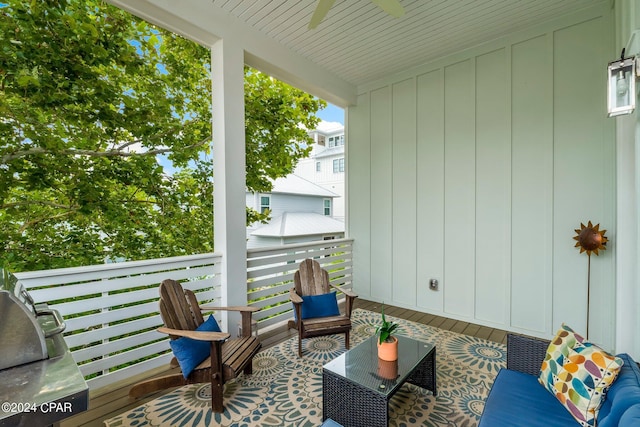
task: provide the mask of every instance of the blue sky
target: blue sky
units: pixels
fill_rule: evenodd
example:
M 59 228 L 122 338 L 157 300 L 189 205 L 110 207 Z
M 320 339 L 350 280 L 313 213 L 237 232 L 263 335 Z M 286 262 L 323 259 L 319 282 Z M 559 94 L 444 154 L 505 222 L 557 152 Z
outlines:
M 344 110 L 334 105 L 328 103 L 326 108 L 318 112 L 316 115 L 321 119 L 328 122 L 336 122 L 340 123 L 344 126 Z

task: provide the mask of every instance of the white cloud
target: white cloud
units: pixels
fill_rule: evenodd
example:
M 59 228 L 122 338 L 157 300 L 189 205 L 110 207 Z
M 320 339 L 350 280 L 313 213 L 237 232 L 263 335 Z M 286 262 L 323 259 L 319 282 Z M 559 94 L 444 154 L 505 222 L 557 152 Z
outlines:
M 329 133 L 343 131 L 344 127 L 341 123 L 337 122 L 328 122 L 323 120 L 318 124 L 317 129 L 317 130 L 322 132 L 325 133 Z

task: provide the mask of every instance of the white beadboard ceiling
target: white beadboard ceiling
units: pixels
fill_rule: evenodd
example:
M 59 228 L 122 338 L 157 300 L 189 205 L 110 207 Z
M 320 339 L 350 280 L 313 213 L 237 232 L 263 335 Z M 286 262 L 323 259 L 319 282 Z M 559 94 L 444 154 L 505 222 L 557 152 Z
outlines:
M 316 0 L 211 0 L 212 13 L 230 15 L 267 37 L 335 74 L 351 84 L 362 85 L 382 77 L 500 37 L 517 30 L 524 29 L 569 13 L 598 4 L 602 4 L 604 0 L 399 0 L 407 13 L 401 18 L 392 18 L 368 0 L 338 0 L 318 27 L 314 30 L 306 29 L 316 5 Z

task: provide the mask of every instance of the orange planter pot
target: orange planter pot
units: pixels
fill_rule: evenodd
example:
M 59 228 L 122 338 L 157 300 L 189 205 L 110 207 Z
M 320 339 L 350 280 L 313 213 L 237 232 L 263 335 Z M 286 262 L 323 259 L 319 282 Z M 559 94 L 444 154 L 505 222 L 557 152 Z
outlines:
M 392 341 L 386 341 L 381 344 L 379 341 L 377 342 L 378 348 L 378 357 L 385 361 L 396 361 L 398 358 L 398 342 L 397 338 L 392 336 L 393 337 L 388 338 Z
M 389 361 L 383 360 L 379 358 L 378 361 L 378 375 L 382 378 L 390 380 L 395 380 L 398 376 L 398 360 L 393 361 Z

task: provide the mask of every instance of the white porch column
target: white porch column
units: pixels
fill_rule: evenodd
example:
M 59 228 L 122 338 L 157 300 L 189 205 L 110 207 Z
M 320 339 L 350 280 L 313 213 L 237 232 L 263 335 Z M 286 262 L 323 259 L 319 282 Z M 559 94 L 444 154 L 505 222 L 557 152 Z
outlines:
M 245 138 L 244 115 L 244 50 L 227 39 L 217 41 L 212 47 L 213 145 L 214 173 L 214 251 L 222 253 L 222 305 L 227 306 L 247 305 L 246 245 L 245 178 Z M 237 334 L 240 317 L 238 313 L 229 313 L 222 311 L 222 328 L 234 336 Z
M 616 352 L 625 352 L 630 354 L 637 360 L 640 356 L 640 294 L 640 266 L 638 262 L 640 239 L 640 171 L 638 167 L 640 163 L 640 135 L 639 114 L 635 111 L 632 115 L 617 117 L 617 124 L 617 242 L 614 242 L 616 250 L 617 263 L 616 280 L 617 284 L 616 295 Z
M 616 262 L 616 330 L 615 351 L 629 353 L 636 361 L 640 359 L 640 299 L 640 265 L 638 261 L 640 254 L 640 109 L 636 108 L 632 114 L 620 116 L 614 118 L 616 127 L 616 165 L 617 207 L 616 234 L 614 239 Z M 615 52 L 611 52 L 614 59 L 615 53 L 626 47 L 625 57 L 640 54 L 640 48 L 637 38 L 632 46 L 629 42 L 634 31 L 640 30 L 640 0 L 615 0 L 617 41 Z M 636 105 L 640 102 L 640 98 L 636 97 Z

